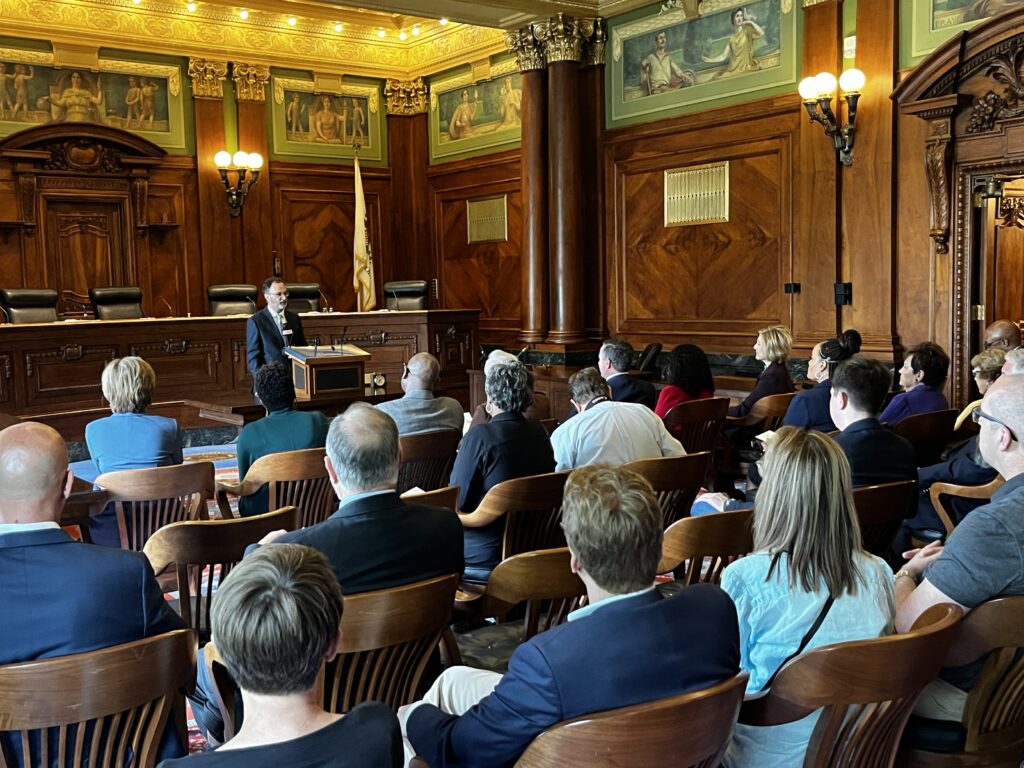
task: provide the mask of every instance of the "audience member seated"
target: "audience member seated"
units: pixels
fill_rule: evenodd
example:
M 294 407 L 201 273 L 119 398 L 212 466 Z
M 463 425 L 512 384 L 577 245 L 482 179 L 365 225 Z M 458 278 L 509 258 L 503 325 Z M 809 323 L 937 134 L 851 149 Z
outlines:
M 322 554 L 310 548 L 292 544 L 277 544 L 260 549 L 232 570 L 219 589 L 212 610 L 212 629 L 218 653 L 240 689 L 246 716 L 236 736 L 214 751 L 161 763 L 160 768 L 203 766 L 263 768 L 330 766 L 336 768 L 402 767 L 402 740 L 395 714 L 383 704 L 367 701 L 344 715 L 324 711 L 322 685 L 317 684 L 325 663 L 336 657 L 343 604 L 338 582 Z
M 443 429 L 454 429 L 461 432 L 464 425 L 464 413 L 461 404 L 453 398 L 435 396 L 433 391 L 440 379 L 440 364 L 434 356 L 428 353 L 418 353 L 410 358 L 405 366 L 401 382 L 404 394 L 402 398 L 381 403 L 376 406 L 393 418 L 401 435 L 406 435 Z
M 990 385 L 1001 375 L 1007 352 L 999 348 L 991 347 L 971 358 L 972 374 L 980 395 L 979 399 L 973 401 L 966 406 L 958 416 L 954 426 L 954 431 L 959 429 L 971 416 L 974 410 L 981 404 L 981 400 Z
M 682 344 L 672 348 L 663 376 L 666 383 L 659 393 L 655 409 L 656 414 L 663 419 L 675 405 L 693 400 L 710 398 L 714 396 L 715 385 L 706 355 L 700 347 L 692 344 Z
M 653 411 L 657 401 L 657 395 L 654 386 L 650 382 L 631 376 L 629 372 L 633 356 L 633 348 L 627 341 L 611 339 L 604 342 L 599 351 L 597 368 L 603 378 L 607 381 L 611 394 L 611 401 L 639 403 Z
M 329 425 L 327 419 L 318 411 L 299 411 L 294 408 L 296 395 L 290 366 L 280 362 L 270 362 L 257 369 L 254 378 L 255 394 L 267 411 L 266 417 L 245 425 L 239 435 L 236 448 L 239 477 L 240 481 L 255 461 L 265 455 L 295 450 L 324 447 Z M 239 516 L 249 516 L 268 512 L 268 493 L 265 487 L 256 493 L 239 499 Z
M 1024 348 L 1018 348 L 1007 352 L 1002 369 L 1002 375 L 1011 375 L 1020 373 L 1024 373 Z
M 983 336 L 984 349 L 1002 349 L 1004 353 L 1021 347 L 1022 337 L 1020 328 L 1013 320 L 1001 319 L 995 321 L 986 328 Z
M 993 495 L 989 503 L 974 510 L 956 527 L 944 546 L 937 542 L 903 554 L 910 559 L 896 575 L 897 629 L 906 632 L 927 608 L 940 603 L 956 603 L 967 613 L 992 597 L 1024 594 L 1024 448 L 1020 442 L 1024 432 L 1024 375 L 1004 375 L 989 388 L 978 411 L 980 428 L 978 443 L 982 457 L 1007 480 Z M 944 669 L 937 680 L 927 688 L 915 708 L 917 714 L 934 719 L 962 721 L 964 701 L 982 664 L 976 663 L 965 667 Z
M 887 483 L 917 478 L 916 454 L 910 442 L 883 426 L 877 417 L 892 383 L 892 376 L 886 366 L 879 361 L 860 357 L 854 357 L 838 366 L 832 378 L 830 413 L 833 421 L 841 432 L 835 439 L 844 452 L 851 467 L 854 487 Z
M 475 581 L 485 581 L 501 557 L 501 546 L 505 522 L 504 517 L 493 518 L 476 513 L 478 505 L 490 488 L 506 480 L 554 471 L 555 462 L 548 434 L 539 422 L 526 419 L 524 413 L 532 398 L 527 367 L 517 360 L 502 364 L 494 365 L 485 377 L 486 409 L 491 418 L 488 422 L 472 427 L 466 434 L 459 449 L 449 483 L 460 488 L 458 506 L 464 531 L 466 578 Z
M 585 583 L 590 604 L 570 614 L 569 621 L 536 636 L 517 648 L 504 675 L 462 667 L 448 668 L 420 701 L 398 711 L 407 739 L 407 755 L 420 754 L 432 768 L 452 766 L 511 766 L 538 733 L 561 721 L 595 712 L 647 702 L 714 685 L 738 673 L 739 654 L 735 608 L 719 588 L 705 583 L 689 587 L 671 598 L 662 598 L 653 586 L 662 545 L 662 513 L 648 483 L 631 470 L 592 466 L 573 471 L 564 490 L 563 524 L 571 556 L 571 567 Z
M 947 378 L 950 359 L 940 346 L 932 342 L 923 342 L 910 349 L 899 372 L 900 376 L 899 384 L 903 392 L 895 396 L 879 417 L 881 422 L 891 426 L 905 418 L 913 415 L 948 409 L 949 404 L 941 389 Z
M 571 402 L 579 415 L 559 426 L 551 436 L 557 472 L 596 463 L 618 466 L 637 459 L 684 455 L 685 451 L 680 442 L 669 434 L 661 418 L 645 406 L 638 403 L 613 401 L 608 398 L 608 386 L 597 369 L 590 367 L 574 373 L 568 383 Z
M 802 427 L 829 433 L 836 430 L 829 411 L 831 388 L 831 378 L 838 364 L 850 358 L 859 352 L 861 345 L 861 335 L 855 330 L 847 330 L 838 338 L 833 338 L 815 345 L 808 364 L 807 377 L 816 383 L 812 389 L 798 393 L 791 403 L 783 420 L 783 425 Z
M 729 415 L 741 417 L 746 415 L 757 401 L 769 395 L 790 393 L 794 391 L 793 383 L 784 363 L 788 357 L 792 343 L 792 336 L 788 328 L 781 326 L 774 326 L 759 330 L 754 346 L 755 358 L 764 365 L 764 369 L 758 377 L 755 387 L 741 403 L 730 408 Z
M 85 431 L 86 445 L 99 473 L 182 464 L 182 435 L 176 421 L 171 418 L 146 414 L 156 385 L 155 372 L 148 362 L 139 357 L 131 356 L 110 361 L 104 369 L 101 378 L 101 387 L 104 398 L 108 401 L 112 414 L 87 424 Z M 93 518 L 88 527 L 93 544 L 112 547 L 120 547 L 116 515 L 111 505 Z
M 184 622 L 170 609 L 144 554 L 78 543 L 59 527 L 62 509 L 73 483 L 65 442 L 55 430 L 39 423 L 25 422 L 0 431 L 0 578 L 0 613 L 3 617 L 3 639 L 0 643 L 0 665 L 88 652 L 184 628 Z M 4 733 L 0 735 L 0 746 L 11 765 L 21 765 L 19 733 Z M 160 754 L 165 758 L 186 754 L 173 726 L 167 730 Z
M 524 412 L 526 418 L 532 420 L 540 420 L 550 418 L 553 414 L 547 397 L 534 392 L 534 373 L 527 367 L 529 387 L 532 398 L 531 403 Z M 500 349 L 494 349 L 488 355 L 484 362 L 483 369 L 485 381 L 491 369 L 496 365 L 512 362 L 517 363 L 521 362 L 517 356 Z M 486 402 L 478 405 L 474 411 L 468 429 L 484 423 L 490 420 Z
M 453 510 L 405 503 L 396 494 L 399 458 L 398 431 L 391 417 L 366 403 L 356 402 L 331 422 L 326 444 L 326 467 L 340 501 L 338 511 L 319 524 L 294 532 L 276 531 L 264 537 L 260 544 L 286 543 L 307 545 L 323 553 L 341 585 L 342 592 L 347 595 L 399 586 L 442 575 L 463 571 L 462 528 Z M 224 740 L 220 712 L 211 699 L 211 684 L 201 663 L 192 709 L 201 728 L 216 744 Z
M 864 551 L 858 521 L 852 498 L 850 466 L 834 440 L 816 431 L 783 426 L 765 455 L 765 478 L 755 506 L 753 527 L 754 553 L 729 565 L 722 575 L 722 587 L 736 604 L 740 630 L 741 667 L 750 672 L 747 695 L 769 688 L 778 670 L 791 658 L 806 650 L 832 643 L 872 638 L 891 633 L 895 616 L 891 570 L 884 561 Z M 816 713 L 795 722 L 773 727 L 736 726 L 723 763 L 730 768 L 788 768 L 801 765 L 817 718 Z

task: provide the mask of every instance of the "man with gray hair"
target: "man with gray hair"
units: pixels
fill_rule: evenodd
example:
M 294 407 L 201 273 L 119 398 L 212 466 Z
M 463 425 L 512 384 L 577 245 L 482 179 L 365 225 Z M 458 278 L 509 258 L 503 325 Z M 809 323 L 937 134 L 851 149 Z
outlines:
M 682 455 L 686 453 L 680 442 L 669 434 L 660 418 L 650 409 L 638 403 L 612 401 L 609 397 L 608 385 L 596 368 L 586 368 L 570 376 L 569 385 L 571 403 L 579 415 L 559 426 L 550 437 L 559 471 L 596 463 L 603 463 L 618 466 L 637 459 Z
M 434 391 L 440 377 L 440 364 L 433 355 L 423 352 L 412 356 L 406 364 L 401 381 L 404 394 L 402 398 L 381 403 L 375 407 L 392 417 L 396 424 L 400 435 L 406 435 L 442 429 L 462 430 L 464 423 L 464 413 L 461 404 L 451 397 L 435 396 Z
M 1005 359 L 1001 371 L 1003 375 L 1012 375 L 1024 373 L 1024 348 L 1017 348 L 1006 353 Z

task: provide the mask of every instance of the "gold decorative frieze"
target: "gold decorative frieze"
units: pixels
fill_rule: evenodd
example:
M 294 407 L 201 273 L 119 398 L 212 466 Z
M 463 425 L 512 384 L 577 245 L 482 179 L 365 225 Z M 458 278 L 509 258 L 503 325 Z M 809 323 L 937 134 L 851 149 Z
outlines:
M 265 87 L 270 78 L 269 66 L 264 65 L 232 62 L 232 77 L 235 84 L 237 101 L 260 102 L 265 102 Z
M 594 30 L 594 19 L 579 19 L 567 14 L 559 13 L 549 19 L 533 24 L 534 36 L 542 43 L 547 64 L 559 62 L 581 62 L 584 39 L 590 37 Z
M 227 76 L 227 62 L 206 59 L 190 58 L 188 66 L 188 74 L 192 82 L 193 96 L 199 98 L 223 98 L 223 82 Z
M 34 64 L 52 66 L 54 62 L 52 53 L 48 51 L 29 50 L 14 48 L 0 48 L 0 61 L 14 63 Z
M 520 72 L 546 69 L 546 63 L 543 47 L 534 35 L 532 27 L 528 26 L 508 31 L 505 36 L 505 43 L 509 52 L 514 54 L 516 64 Z
M 427 112 L 427 85 L 421 76 L 413 80 L 405 81 L 394 79 L 388 79 L 385 84 L 384 93 L 387 100 L 387 114 L 406 115 L 420 114 Z

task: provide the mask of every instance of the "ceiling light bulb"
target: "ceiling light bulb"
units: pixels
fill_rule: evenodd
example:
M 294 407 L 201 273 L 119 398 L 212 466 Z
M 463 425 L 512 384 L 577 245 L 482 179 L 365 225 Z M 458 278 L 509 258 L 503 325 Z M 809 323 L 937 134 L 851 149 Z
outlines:
M 439 24 L 442 26 L 447 25 L 449 21 L 446 17 L 443 17 L 439 19 Z
M 141 0 L 132 0 L 133 3 L 137 5 L 141 3 L 143 1 Z
M 237 168 L 247 168 L 249 164 L 249 155 L 245 152 L 240 150 L 235 152 L 232 158 L 233 165 Z
M 866 77 L 862 71 L 855 68 L 844 70 L 839 79 L 839 85 L 844 93 L 859 93 L 863 88 L 866 81 Z
M 798 86 L 798 91 L 802 99 L 806 102 L 815 101 L 818 95 L 817 77 L 810 76 L 801 80 Z
M 197 4 L 194 2 L 191 2 L 187 3 L 186 7 L 189 12 L 195 12 L 197 9 Z
M 340 23 L 336 23 L 335 22 L 334 27 L 335 32 L 341 32 L 343 29 L 343 25 Z
M 421 33 L 421 29 L 419 25 L 415 25 L 411 28 L 411 32 L 413 36 L 417 36 Z
M 287 23 L 291 26 L 295 26 L 297 24 L 297 20 L 296 17 L 292 16 L 287 19 Z
M 215 154 L 214 161 L 215 165 L 219 168 L 226 168 L 230 166 L 232 159 L 230 153 L 224 150 L 221 150 Z
M 822 72 L 815 77 L 817 85 L 819 97 L 831 98 L 835 93 L 837 86 L 837 81 L 835 76 L 828 72 Z
M 399 34 L 399 39 L 402 41 L 406 41 L 408 37 L 408 34 L 403 30 L 401 30 Z
M 249 16 L 249 12 L 245 9 L 243 9 L 239 11 L 239 18 L 242 20 L 246 20 Z
M 260 170 L 263 166 L 264 161 L 262 157 L 259 153 L 250 153 L 248 156 L 248 166 L 252 171 Z
M 384 38 L 386 35 L 386 31 L 383 29 L 379 29 L 377 32 L 377 36 L 380 38 Z

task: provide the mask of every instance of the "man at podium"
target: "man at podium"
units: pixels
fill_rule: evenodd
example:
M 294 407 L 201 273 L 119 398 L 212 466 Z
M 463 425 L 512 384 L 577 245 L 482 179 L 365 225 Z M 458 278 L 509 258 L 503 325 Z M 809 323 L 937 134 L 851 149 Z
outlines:
M 263 284 L 263 293 L 266 303 L 266 309 L 255 312 L 249 319 L 246 326 L 247 345 L 247 366 L 253 376 L 261 366 L 271 362 L 289 363 L 282 350 L 291 346 L 303 346 L 307 344 L 299 316 L 295 313 L 287 311 L 288 291 L 286 283 L 277 277 L 266 278 Z

